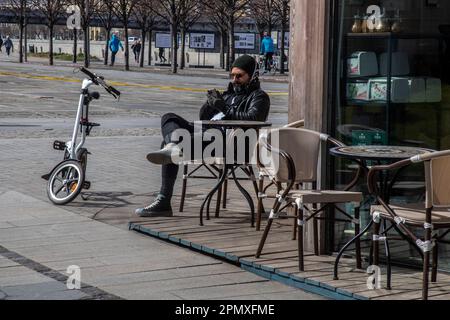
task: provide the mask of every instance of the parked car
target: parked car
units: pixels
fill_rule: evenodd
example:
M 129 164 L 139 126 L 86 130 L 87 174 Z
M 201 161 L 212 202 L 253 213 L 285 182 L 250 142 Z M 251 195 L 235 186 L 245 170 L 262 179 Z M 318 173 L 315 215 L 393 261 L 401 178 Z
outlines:
M 128 37 L 128 40 L 130 43 L 135 41 L 139 39 L 138 37 Z

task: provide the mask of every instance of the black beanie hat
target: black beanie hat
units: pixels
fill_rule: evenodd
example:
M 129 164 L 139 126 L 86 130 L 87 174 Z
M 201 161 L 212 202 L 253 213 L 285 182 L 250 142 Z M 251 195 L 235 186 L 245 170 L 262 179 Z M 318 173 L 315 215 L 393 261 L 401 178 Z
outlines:
M 232 66 L 232 68 L 236 67 L 241 69 L 245 71 L 249 74 L 250 77 L 252 77 L 255 71 L 256 65 L 256 61 L 252 56 L 246 55 L 242 55 L 235 60 Z

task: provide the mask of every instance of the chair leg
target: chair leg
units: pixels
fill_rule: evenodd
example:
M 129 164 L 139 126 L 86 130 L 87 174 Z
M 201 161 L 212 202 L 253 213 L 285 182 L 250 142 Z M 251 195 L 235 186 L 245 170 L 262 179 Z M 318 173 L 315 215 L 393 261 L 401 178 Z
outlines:
M 186 193 L 187 183 L 187 179 L 188 165 L 184 165 L 183 168 L 183 175 L 182 190 L 180 204 L 179 212 L 183 212 L 184 210 L 184 205 Z
M 298 206 L 297 211 L 298 209 L 298 215 L 297 213 L 298 219 L 298 223 L 297 221 L 298 227 L 297 226 L 298 233 L 298 237 L 297 235 L 298 241 L 298 245 L 299 265 L 299 269 L 300 271 L 304 271 L 304 252 L 303 235 L 304 223 L 303 208 Z
M 437 277 L 438 259 L 438 244 L 436 241 L 434 248 L 433 247 L 432 262 L 432 272 L 431 281 L 432 283 L 436 283 L 437 281 Z
M 428 300 L 429 279 L 429 271 L 430 257 L 430 253 L 431 252 L 428 251 L 424 252 L 423 271 L 423 278 L 422 295 L 422 299 L 424 300 Z M 430 241 L 431 239 L 431 229 L 426 229 L 425 232 L 425 241 Z
M 379 240 L 375 239 L 373 239 L 373 265 L 378 266 L 379 266 Z M 380 236 L 380 231 L 381 221 L 376 221 L 374 224 L 374 230 L 373 232 L 374 238 Z
M 256 253 L 255 257 L 258 258 L 260 257 L 266 240 L 272 224 L 273 222 L 273 218 L 269 217 L 268 221 L 261 239 Z
M 217 194 L 216 206 L 215 213 L 215 217 L 218 218 L 219 218 L 220 214 L 220 209 L 222 194 L 222 187 L 224 186 L 222 186 L 218 189 Z
M 387 268 L 387 286 L 386 284 L 387 290 L 391 290 L 391 287 L 392 273 L 390 248 L 389 245 L 388 236 L 386 232 L 387 228 L 387 224 L 385 219 L 383 222 L 383 233 L 386 238 L 385 241 L 386 256 Z
M 223 187 L 223 191 L 222 208 L 225 209 L 226 209 L 227 197 L 227 191 L 228 181 L 228 177 L 227 177 L 224 182 Z
M 313 218 L 313 228 L 314 246 L 314 254 L 317 256 L 319 256 L 319 239 L 318 232 L 318 220 L 315 218 Z
M 360 238 L 357 238 L 355 242 L 356 260 L 356 268 L 358 269 L 362 269 L 361 249 L 361 243 Z M 355 208 L 355 220 L 359 221 L 357 222 L 359 223 L 355 224 L 355 235 L 359 235 L 360 231 L 360 207 L 358 206 L 356 207 Z
M 262 216 L 262 199 L 261 195 L 264 191 L 264 178 L 262 177 L 260 177 L 258 183 L 258 203 L 257 207 L 256 226 L 256 231 L 260 231 Z
M 292 241 L 293 240 L 297 240 L 297 235 L 298 221 L 296 217 L 294 220 L 293 233 Z

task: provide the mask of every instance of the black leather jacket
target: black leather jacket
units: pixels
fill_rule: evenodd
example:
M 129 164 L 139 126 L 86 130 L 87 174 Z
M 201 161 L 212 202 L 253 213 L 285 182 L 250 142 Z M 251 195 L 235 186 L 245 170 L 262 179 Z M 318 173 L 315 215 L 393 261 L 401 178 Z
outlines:
M 245 91 L 237 95 L 234 91 L 232 83 L 229 83 L 228 90 L 223 93 L 222 97 L 227 106 L 224 120 L 264 121 L 267 121 L 270 109 L 270 99 L 266 92 L 261 89 L 259 80 L 256 77 L 248 86 Z M 212 110 L 206 103 L 200 112 L 200 120 L 209 120 L 219 112 Z

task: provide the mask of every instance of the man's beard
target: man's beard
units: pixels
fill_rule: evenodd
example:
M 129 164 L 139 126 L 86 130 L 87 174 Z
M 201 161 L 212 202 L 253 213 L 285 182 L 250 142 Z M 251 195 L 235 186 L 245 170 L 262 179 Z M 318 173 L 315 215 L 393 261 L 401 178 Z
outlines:
M 241 94 L 245 92 L 246 90 L 246 85 L 242 84 L 233 84 L 233 87 L 235 94 Z

